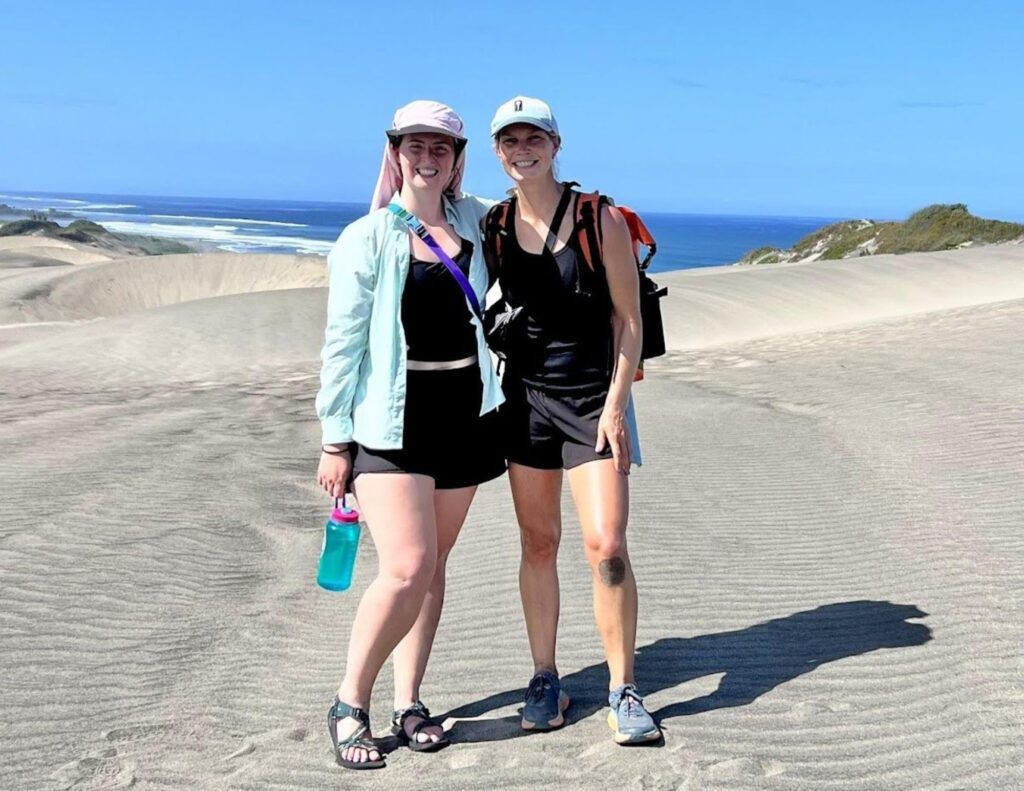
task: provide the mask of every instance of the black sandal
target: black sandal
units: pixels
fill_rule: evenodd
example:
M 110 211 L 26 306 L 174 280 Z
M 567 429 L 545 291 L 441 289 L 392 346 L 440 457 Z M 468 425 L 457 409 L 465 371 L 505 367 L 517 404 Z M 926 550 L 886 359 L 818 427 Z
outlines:
M 429 711 L 421 701 L 416 701 L 414 704 L 404 709 L 392 711 L 392 733 L 411 750 L 419 752 L 431 752 L 439 750 L 451 744 L 443 731 L 443 726 L 431 717 Z M 428 740 L 422 743 L 416 738 L 427 727 L 435 727 L 442 729 L 442 734 L 438 741 Z M 405 720 L 411 716 L 419 717 L 422 721 L 414 727 L 411 735 L 405 730 Z
M 337 763 L 344 768 L 358 770 L 378 769 L 386 766 L 382 751 L 371 739 L 364 736 L 369 732 L 369 714 L 365 710 L 353 707 L 336 698 L 328 713 L 328 729 L 333 746 Z M 339 719 L 354 718 L 362 725 L 340 743 L 337 736 L 337 724 Z M 375 751 L 382 756 L 377 760 L 353 761 L 343 757 L 343 752 L 351 748 L 366 749 L 368 757 L 371 751 Z

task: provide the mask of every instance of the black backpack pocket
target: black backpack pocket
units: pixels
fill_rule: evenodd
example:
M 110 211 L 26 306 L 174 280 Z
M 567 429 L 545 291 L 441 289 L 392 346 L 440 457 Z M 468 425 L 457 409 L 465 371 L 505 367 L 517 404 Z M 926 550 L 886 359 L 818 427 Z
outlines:
M 660 299 L 667 295 L 668 287 L 660 287 L 643 271 L 639 271 L 640 303 L 640 308 L 643 331 L 643 341 L 641 355 L 642 361 L 663 355 L 666 351 L 664 330 L 660 304 Z

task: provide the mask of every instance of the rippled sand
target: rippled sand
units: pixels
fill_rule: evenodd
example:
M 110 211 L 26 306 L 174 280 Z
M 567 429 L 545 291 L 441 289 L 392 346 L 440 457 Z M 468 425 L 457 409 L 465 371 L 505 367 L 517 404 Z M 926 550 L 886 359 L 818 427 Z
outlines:
M 1024 662 L 1021 642 L 1024 565 L 1024 247 L 1005 247 L 933 255 L 668 275 L 670 354 L 648 365 L 648 379 L 636 388 L 646 466 L 634 474 L 630 545 L 641 590 L 638 680 L 666 733 L 665 746 L 627 750 L 613 746 L 602 712 L 606 676 L 590 609 L 589 577 L 568 499 L 561 562 L 563 601 L 559 660 L 573 703 L 565 730 L 523 737 L 516 712 L 531 670 L 517 594 L 518 539 L 504 479 L 482 488 L 451 561 L 448 598 L 423 696 L 434 713 L 446 712 L 455 745 L 434 756 L 395 751 L 386 770 L 357 776 L 335 766 L 324 727 L 358 594 L 374 573 L 373 545 L 364 544 L 353 591 L 336 596 L 315 588 L 314 573 L 326 504 L 312 483 L 319 433 L 313 414 L 325 296 L 308 259 L 218 256 L 0 269 L 0 550 L 0 659 L 5 721 L 1 788 L 536 788 L 542 786 L 621 789 L 998 789 L 1024 786 Z M 374 725 L 384 736 L 391 702 L 388 668 L 373 700 Z

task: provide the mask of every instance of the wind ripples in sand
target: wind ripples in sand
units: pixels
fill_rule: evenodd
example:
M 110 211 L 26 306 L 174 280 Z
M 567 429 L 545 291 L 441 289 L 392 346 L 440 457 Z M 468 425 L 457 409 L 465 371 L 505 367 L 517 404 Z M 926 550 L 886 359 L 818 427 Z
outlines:
M 450 564 L 447 602 L 422 697 L 450 726 L 455 745 L 434 757 L 394 751 L 387 771 L 358 779 L 366 787 L 524 788 L 555 785 L 607 789 L 1008 788 L 1024 786 L 1020 638 L 1024 503 L 1017 484 L 1024 452 L 1020 383 L 1024 378 L 1024 301 L 991 303 L 879 320 L 863 324 L 683 350 L 654 362 L 636 390 L 646 465 L 632 475 L 630 550 L 640 589 L 637 680 L 668 734 L 664 748 L 626 752 L 613 747 L 603 719 L 608 677 L 592 617 L 591 580 L 567 494 L 561 554 L 562 610 L 558 664 L 574 703 L 562 732 L 523 738 L 516 713 L 532 668 L 518 600 L 518 536 L 504 479 L 482 487 Z M 373 542 L 365 536 L 352 592 L 331 596 L 312 583 L 327 503 L 312 483 L 318 438 L 311 405 L 323 308 L 321 289 L 283 289 L 270 294 L 234 293 L 125 312 L 61 332 L 60 355 L 29 339 L 0 354 L 0 570 L 0 653 L 7 727 L 0 788 L 314 788 L 355 782 L 332 764 L 323 716 L 340 678 L 355 602 L 374 574 Z M 384 736 L 393 693 L 387 666 L 372 701 L 374 727 Z M 756 272 L 733 281 L 731 306 L 742 305 L 766 278 Z M 860 287 L 879 286 L 869 266 Z

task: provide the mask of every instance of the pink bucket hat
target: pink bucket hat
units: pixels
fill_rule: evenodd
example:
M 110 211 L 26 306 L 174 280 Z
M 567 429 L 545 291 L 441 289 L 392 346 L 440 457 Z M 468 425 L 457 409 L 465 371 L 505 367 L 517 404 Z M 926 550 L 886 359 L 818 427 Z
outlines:
M 456 112 L 444 104 L 427 100 L 416 100 L 398 109 L 395 113 L 391 129 L 387 130 L 389 140 L 385 145 L 380 172 L 370 205 L 370 211 L 386 206 L 402 185 L 402 176 L 396 153 L 391 143 L 393 139 L 412 133 L 438 133 L 450 136 L 456 141 L 456 158 L 451 179 L 445 191 L 449 197 L 458 198 L 461 194 L 461 186 L 465 162 L 465 137 L 463 133 L 463 121 Z

